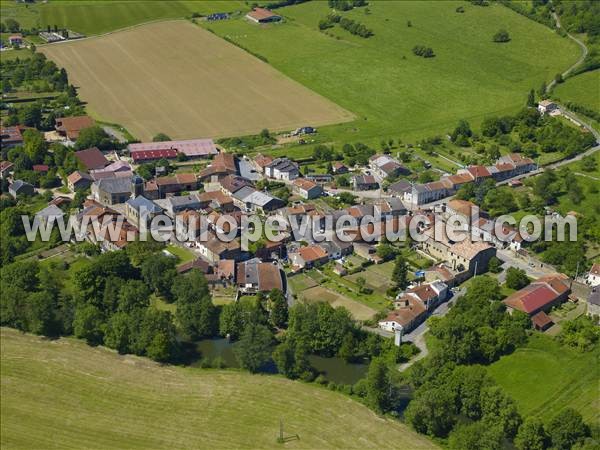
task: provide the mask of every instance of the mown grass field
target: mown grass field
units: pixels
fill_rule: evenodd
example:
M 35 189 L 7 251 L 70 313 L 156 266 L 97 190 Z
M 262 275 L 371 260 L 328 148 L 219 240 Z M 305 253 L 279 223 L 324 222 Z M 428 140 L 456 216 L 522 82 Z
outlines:
M 577 60 L 579 49 L 575 44 L 557 35 L 549 29 L 497 4 L 486 7 L 477 7 L 466 2 L 444 1 L 370 1 L 368 15 L 363 7 L 342 14 L 373 29 L 374 36 L 367 39 L 357 37 L 338 27 L 326 31 L 333 36 L 318 31 L 318 22 L 330 12 L 326 2 L 312 2 L 279 9 L 286 19 L 285 23 L 269 26 L 255 26 L 243 20 L 233 20 L 205 25 L 221 36 L 229 38 L 267 59 L 275 68 L 356 114 L 359 118 L 353 123 L 320 129 L 323 141 L 346 142 L 361 141 L 378 145 L 382 138 L 402 138 L 405 142 L 447 132 L 463 117 L 476 127 L 485 116 L 513 113 L 524 106 L 529 89 L 535 88 Z M 413 55 L 412 48 L 418 44 L 433 47 L 436 57 L 425 59 Z M 508 44 L 492 43 L 492 35 L 501 28 L 507 29 L 512 39 Z M 465 14 L 454 12 L 459 5 L 465 8 Z
M 60 28 L 68 28 L 86 35 L 92 35 L 105 33 L 137 24 L 160 19 L 183 18 L 195 12 L 206 15 L 215 12 L 224 12 L 245 11 L 249 9 L 244 1 L 232 0 L 188 1 L 163 1 L 135 0 L 127 1 L 87 0 L 77 0 L 73 1 L 65 0 L 31 4 L 19 4 L 12 0 L 2 0 L 0 4 L 3 20 L 9 17 L 14 18 L 25 28 L 44 28 L 56 25 Z
M 553 97 L 565 102 L 573 102 L 582 105 L 595 111 L 600 112 L 600 69 L 594 71 L 586 72 L 568 79 L 563 83 L 557 85 L 553 92 Z
M 161 131 L 174 139 L 185 138 L 218 137 L 259 133 L 262 129 L 287 130 L 307 124 L 329 124 L 352 119 L 353 115 L 281 74 L 265 63 L 242 50 L 189 22 L 175 20 L 149 24 L 99 37 L 54 45 L 42 46 L 40 50 L 62 67 L 66 68 L 73 83 L 80 87 L 79 96 L 89 104 L 89 110 L 100 119 L 121 124 L 139 139 L 148 140 Z
M 366 320 L 370 319 L 376 314 L 376 310 L 364 304 L 350 298 L 337 291 L 321 286 L 316 286 L 300 292 L 298 296 L 305 301 L 310 303 L 317 302 L 327 302 L 335 308 L 340 307 L 345 307 L 352 315 L 355 320 Z
M 520 413 L 526 416 L 535 415 L 547 420 L 565 408 L 571 407 L 580 412 L 588 423 L 595 421 L 600 413 L 600 398 L 597 393 L 600 380 L 600 368 L 598 364 L 599 352 L 581 353 L 560 345 L 553 338 L 537 333 L 531 337 L 527 346 L 519 349 L 511 355 L 505 356 L 489 367 L 489 373 L 517 403 Z
M 1 332 L 1 396 L 1 445 L 3 449 L 24 448 L 52 449 L 83 448 L 375 448 L 392 447 L 410 449 L 435 447 L 427 439 L 414 433 L 401 423 L 380 418 L 364 406 L 340 394 L 318 387 L 273 376 L 258 376 L 241 372 L 171 367 L 164 367 L 142 358 L 118 355 L 103 348 L 93 348 L 73 339 L 50 341 L 3 328 Z M 280 418 L 284 420 L 286 436 L 298 433 L 300 440 L 291 440 L 283 446 L 276 443 Z

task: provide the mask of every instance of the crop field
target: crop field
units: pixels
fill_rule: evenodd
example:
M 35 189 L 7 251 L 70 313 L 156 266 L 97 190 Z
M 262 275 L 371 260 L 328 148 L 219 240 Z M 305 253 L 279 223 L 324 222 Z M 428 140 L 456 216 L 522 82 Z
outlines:
M 285 130 L 308 124 L 317 125 L 336 123 L 353 119 L 352 114 L 279 73 L 267 64 L 220 38 L 187 21 L 167 21 L 144 25 L 99 37 L 44 46 L 39 49 L 68 71 L 70 80 L 79 88 L 80 97 L 88 103 L 88 108 L 98 119 L 122 125 L 138 139 L 147 140 L 159 132 L 167 133 L 172 139 L 232 136 L 257 133 L 262 129 Z
M 334 308 L 342 306 L 349 310 L 353 317 L 357 320 L 367 320 L 373 317 L 378 312 L 368 306 L 347 297 L 338 292 L 332 290 L 321 286 L 316 286 L 300 292 L 298 296 L 308 302 L 314 302 L 325 301 L 331 304 Z
M 527 346 L 519 349 L 511 355 L 504 356 L 489 367 L 489 373 L 496 381 L 516 402 L 522 415 L 537 415 L 547 420 L 565 408 L 571 407 L 579 411 L 587 422 L 596 421 L 600 410 L 600 400 L 597 394 L 600 380 L 600 371 L 597 364 L 598 352 L 581 353 L 560 345 L 550 337 L 535 333 L 531 338 Z
M 204 25 L 219 35 L 232 40 L 267 59 L 275 68 L 357 115 L 358 119 L 351 123 L 320 129 L 322 141 L 340 143 L 360 141 L 378 146 L 381 139 L 402 138 L 405 142 L 444 133 L 452 129 L 460 118 L 468 119 L 476 128 L 485 116 L 513 113 L 524 106 L 529 89 L 538 87 L 577 60 L 579 52 L 578 46 L 547 28 L 495 3 L 487 7 L 474 6 L 467 2 L 445 1 L 371 1 L 367 8 L 359 8 L 340 14 L 363 24 L 375 34 L 367 39 L 354 36 L 337 26 L 327 30 L 328 35 L 318 30 L 318 22 L 329 13 L 327 2 L 311 2 L 279 9 L 286 19 L 281 25 L 255 26 L 243 20 L 232 20 Z M 432 58 L 417 57 L 411 51 L 416 44 L 433 48 L 436 56 Z M 509 32 L 512 41 L 504 44 L 492 43 L 492 37 L 501 27 Z M 466 10 L 462 15 L 454 10 L 461 5 Z
M 413 432 L 401 423 L 379 417 L 364 406 L 342 395 L 323 388 L 274 376 L 251 375 L 243 372 L 161 366 L 146 359 L 132 356 L 122 356 L 103 348 L 92 348 L 74 339 L 47 340 L 3 327 L 1 334 L 1 432 L 0 443 L 3 449 L 30 448 L 44 449 L 87 448 L 325 448 L 382 448 L 392 445 L 397 448 L 435 448 L 434 444 Z M 280 419 L 283 419 L 285 435 L 288 439 L 284 446 L 276 442 Z
M 18 21 L 23 27 L 28 29 L 34 27 L 42 29 L 48 27 L 68 28 L 88 36 L 104 33 L 150 21 L 163 19 L 182 18 L 189 16 L 193 13 L 206 14 L 217 12 L 226 12 L 245 11 L 250 8 L 243 1 L 237 0 L 181 1 L 121 0 L 65 0 L 24 4 L 17 3 L 13 0 L 1 0 L 0 5 L 3 20 L 10 17 Z

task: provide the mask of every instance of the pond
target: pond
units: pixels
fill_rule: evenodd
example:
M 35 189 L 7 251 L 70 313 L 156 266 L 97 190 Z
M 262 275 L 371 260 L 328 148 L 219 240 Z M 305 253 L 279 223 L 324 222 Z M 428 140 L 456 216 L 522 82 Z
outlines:
M 199 341 L 191 345 L 187 351 L 186 363 L 193 367 L 202 367 L 202 360 L 207 359 L 213 361 L 218 357 L 225 367 L 232 368 L 239 368 L 233 349 L 237 345 L 224 338 L 219 338 L 215 339 L 207 339 Z M 337 357 L 329 358 L 313 355 L 309 355 L 309 363 L 328 380 L 340 384 L 353 384 L 365 376 L 368 368 L 368 364 L 352 363 L 348 363 L 342 359 Z M 277 371 L 272 363 L 265 371 L 272 372 Z

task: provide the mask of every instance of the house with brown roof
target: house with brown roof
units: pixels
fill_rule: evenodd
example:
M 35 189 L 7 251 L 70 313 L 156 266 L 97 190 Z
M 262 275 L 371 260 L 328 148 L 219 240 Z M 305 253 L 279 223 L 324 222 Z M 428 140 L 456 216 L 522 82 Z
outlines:
M 196 246 L 199 250 L 202 256 L 208 261 L 213 264 L 217 264 L 219 260 L 225 259 L 238 261 L 242 259 L 242 252 L 239 238 L 235 238 L 234 240 L 227 242 L 221 239 L 215 234 L 210 232 L 207 240 L 196 241 Z
M 235 175 L 239 173 L 238 164 L 236 158 L 232 153 L 220 152 L 213 159 L 209 166 L 201 171 L 199 175 L 199 179 L 205 181 L 216 182 L 221 178 L 228 175 Z
M 338 161 L 332 164 L 333 173 L 337 175 L 339 175 L 344 174 L 349 172 L 349 171 L 348 167 L 343 163 Z
M 447 202 L 446 208 L 446 214 L 448 217 L 452 215 L 460 215 L 470 220 L 472 216 L 479 213 L 479 207 L 472 202 L 465 200 L 456 199 L 452 199 Z
M 424 321 L 427 316 L 425 307 L 421 302 L 410 296 L 401 297 L 397 302 L 397 307 L 392 311 L 385 318 L 378 322 L 379 327 L 384 330 L 390 332 L 397 332 L 405 333 L 410 331 Z
M 293 192 L 301 197 L 305 199 L 312 199 L 317 198 L 323 195 L 323 190 L 322 186 L 312 181 L 308 180 L 304 178 L 297 178 L 292 182 L 293 188 Z
M 540 278 L 534 282 L 507 297 L 503 302 L 506 306 L 509 314 L 516 310 L 526 313 L 531 317 L 540 312 L 548 312 L 554 307 L 567 300 L 570 292 L 569 278 L 565 275 L 561 274 L 555 274 Z
M 218 209 L 224 212 L 230 212 L 235 210 L 233 199 L 228 195 L 219 190 L 217 191 L 213 191 L 203 192 L 198 195 L 201 204 L 201 208 L 206 209 L 210 208 L 214 210 Z
M 0 179 L 5 179 L 8 177 L 13 166 L 13 163 L 8 161 L 0 161 Z
M 10 127 L 2 127 L 0 130 L 0 148 L 11 148 L 23 144 L 23 137 L 22 132 L 25 127 L 15 126 Z
M 97 147 L 93 147 L 87 149 L 75 152 L 74 155 L 84 169 L 89 171 L 94 170 L 102 169 L 107 166 L 109 162 L 101 151 Z
M 90 175 L 85 172 L 77 170 L 70 174 L 67 178 L 67 183 L 70 190 L 74 192 L 81 189 L 85 189 L 93 183 L 93 179 Z
M 226 175 L 219 180 L 221 187 L 222 193 L 226 195 L 231 196 L 241 189 L 245 187 L 252 187 L 253 185 L 251 181 L 246 178 L 240 176 L 234 175 Z
M 195 269 L 205 274 L 213 273 L 214 268 L 205 261 L 199 258 L 196 259 L 183 264 L 177 265 L 177 271 L 179 274 L 183 274 Z
M 308 246 L 300 247 L 297 252 L 289 253 L 290 260 L 295 270 L 309 269 L 316 266 L 326 263 L 329 260 L 329 256 L 326 250 L 320 245 L 312 245 Z
M 434 226 L 423 232 L 425 240 L 420 243 L 421 249 L 438 259 L 446 262 L 451 269 L 459 272 L 468 271 L 471 275 L 475 275 L 483 273 L 487 271 L 489 260 L 496 255 L 496 248 L 488 243 L 480 241 L 472 241 L 467 231 L 462 241 L 458 242 L 451 241 L 443 230 L 439 236 L 435 236 Z
M 266 23 L 282 21 L 282 17 L 265 8 L 256 7 L 250 12 L 246 16 L 246 18 L 253 22 L 262 24 Z
M 261 262 L 256 259 L 237 264 L 236 282 L 240 291 L 244 293 L 270 292 L 271 290 L 276 289 L 283 291 L 283 282 L 280 269 L 276 264 Z
M 154 179 L 158 188 L 158 192 L 159 198 L 164 198 L 169 194 L 176 194 L 185 191 L 194 191 L 198 189 L 199 182 L 195 174 L 191 173 L 178 173 L 173 176 L 161 177 Z
M 370 175 L 355 175 L 352 180 L 354 190 L 359 191 L 379 189 L 379 185 L 377 181 L 374 176 Z
M 55 123 L 55 128 L 59 135 L 64 137 L 71 141 L 76 141 L 81 130 L 95 126 L 95 122 L 90 116 L 75 116 L 73 117 L 68 117 L 56 118 Z
M 256 169 L 259 173 L 264 173 L 265 171 L 265 167 L 272 163 L 274 158 L 270 156 L 266 155 L 263 155 L 259 153 L 253 158 L 252 162 Z

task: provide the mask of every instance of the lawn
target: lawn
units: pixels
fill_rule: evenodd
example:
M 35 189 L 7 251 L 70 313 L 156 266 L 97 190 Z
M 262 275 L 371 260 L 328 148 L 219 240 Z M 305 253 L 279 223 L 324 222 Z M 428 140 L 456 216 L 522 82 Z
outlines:
M 342 395 L 323 388 L 274 376 L 251 375 L 243 372 L 162 366 L 144 358 L 123 356 L 103 348 L 92 348 L 74 339 L 47 340 L 4 328 L 1 333 L 1 445 L 3 449 L 44 448 L 284 448 L 276 442 L 279 431 L 279 420 L 283 419 L 285 436 L 298 434 L 300 439 L 287 441 L 285 448 L 387 448 L 392 441 L 397 448 L 434 448 L 434 444 L 413 432 L 399 422 L 379 417 L 364 406 Z
M 176 139 L 256 134 L 265 128 L 272 130 L 287 130 L 308 124 L 319 125 L 343 122 L 352 119 L 353 115 L 301 85 L 285 77 L 267 64 L 190 22 L 175 20 L 149 24 L 99 37 L 39 47 L 42 52 L 68 71 L 70 80 L 79 88 L 80 98 L 88 103 L 89 112 L 101 120 L 121 124 L 140 140 L 150 140 L 155 134 L 162 132 Z
M 170 253 L 177 257 L 180 263 L 185 263 L 197 259 L 196 255 L 191 251 L 187 249 L 180 246 L 173 245 L 172 244 L 167 246 L 166 250 Z
M 318 30 L 318 22 L 330 12 L 326 2 L 314 2 L 278 9 L 285 17 L 285 23 L 274 26 L 254 26 L 243 20 L 232 20 L 204 25 L 268 60 L 277 69 L 357 115 L 359 119 L 349 124 L 321 128 L 318 139 L 339 143 L 361 141 L 378 146 L 381 139 L 402 138 L 405 142 L 447 132 L 463 117 L 476 126 L 485 116 L 513 113 L 524 106 L 528 90 L 548 80 L 578 59 L 579 49 L 574 43 L 557 35 L 547 28 L 495 3 L 488 7 L 477 7 L 466 2 L 400 1 L 370 1 L 368 9 L 360 8 L 342 14 L 363 24 L 374 31 L 374 36 L 367 39 L 354 36 L 338 27 L 328 30 L 328 35 Z M 419 58 L 410 51 L 417 44 L 431 46 L 436 54 L 434 58 Z M 508 29 L 512 39 L 506 44 L 492 43 L 492 36 L 500 28 Z M 465 8 L 465 14 L 455 13 L 457 5 Z M 306 154 L 311 146 L 304 146 Z
M 598 395 L 598 386 L 600 382 L 600 373 L 598 363 L 598 353 L 580 353 L 567 347 L 563 347 L 550 337 L 536 333 L 531 337 L 527 346 L 519 349 L 511 355 L 505 356 L 489 367 L 489 373 L 517 403 L 520 411 L 524 416 L 535 415 L 548 419 L 566 407 L 571 407 L 579 411 L 588 423 L 596 420 L 600 411 L 600 403 Z
M 194 12 L 205 14 L 216 12 L 224 12 L 245 11 L 250 8 L 242 1 L 229 0 L 193 1 L 111 1 L 101 0 L 53 1 L 45 3 L 29 4 L 16 4 L 14 0 L 1 0 L 1 11 L 3 20 L 10 17 L 18 21 L 23 27 L 28 29 L 33 27 L 44 28 L 56 25 L 60 28 L 68 28 L 86 35 L 91 35 L 104 33 L 146 22 L 163 19 L 182 18 L 189 16 Z

